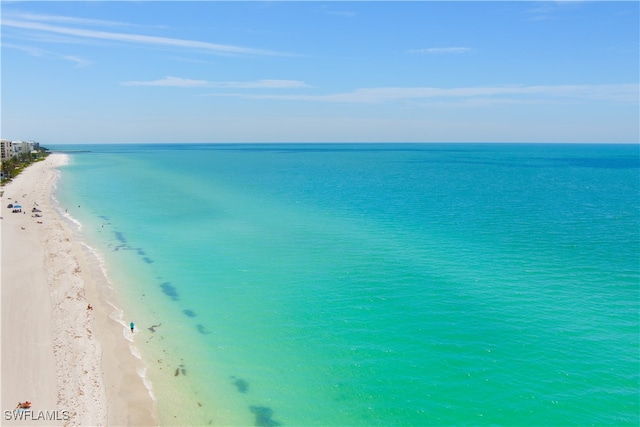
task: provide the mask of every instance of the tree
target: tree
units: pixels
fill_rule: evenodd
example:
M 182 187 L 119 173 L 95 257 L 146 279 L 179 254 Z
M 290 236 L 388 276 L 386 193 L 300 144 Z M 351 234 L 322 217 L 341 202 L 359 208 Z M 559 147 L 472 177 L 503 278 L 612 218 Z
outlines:
M 49 154 L 47 148 L 42 147 L 38 150 L 38 154 L 34 156 L 30 153 L 21 153 L 18 155 L 9 159 L 3 160 L 0 167 L 2 171 L 2 184 L 12 179 L 20 173 L 25 168 L 34 162 L 44 159 Z

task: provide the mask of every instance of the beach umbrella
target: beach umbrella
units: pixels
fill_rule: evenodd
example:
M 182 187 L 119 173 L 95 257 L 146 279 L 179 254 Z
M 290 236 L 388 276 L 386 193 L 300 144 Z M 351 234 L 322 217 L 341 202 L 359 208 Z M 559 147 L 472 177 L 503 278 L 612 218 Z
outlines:
M 21 209 L 21 205 L 17 204 L 16 204 L 12 206 L 14 207 L 12 208 Z

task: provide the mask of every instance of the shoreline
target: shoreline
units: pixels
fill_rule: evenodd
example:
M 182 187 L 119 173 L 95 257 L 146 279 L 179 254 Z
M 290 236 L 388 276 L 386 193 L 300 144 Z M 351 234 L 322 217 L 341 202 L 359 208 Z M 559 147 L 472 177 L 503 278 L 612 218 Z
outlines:
M 12 182 L 3 187 L 0 228 L 2 265 L 2 353 L 1 357 L 3 425 L 41 425 L 45 415 L 48 425 L 158 425 L 156 404 L 138 371 L 144 368 L 143 361 L 136 359 L 129 349 L 129 342 L 123 337 L 123 326 L 112 317 L 116 307 L 107 298 L 108 282 L 100 268 L 98 257 L 80 241 L 61 213 L 56 208 L 53 193 L 60 173 L 57 169 L 68 161 L 68 155 L 55 153 L 27 168 Z M 31 415 L 26 410 L 21 421 L 5 414 L 14 410 L 17 401 L 32 401 Z M 14 213 L 5 206 L 16 201 L 22 205 L 22 213 Z M 32 207 L 39 209 L 41 217 L 32 216 Z

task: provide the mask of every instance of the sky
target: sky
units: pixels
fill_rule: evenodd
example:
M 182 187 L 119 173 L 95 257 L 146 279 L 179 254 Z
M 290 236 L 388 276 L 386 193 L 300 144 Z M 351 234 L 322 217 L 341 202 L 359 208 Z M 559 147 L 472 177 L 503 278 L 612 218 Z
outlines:
M 189 142 L 575 142 L 640 143 L 639 107 L 639 3 L 635 1 L 494 1 L 392 1 L 320 2 L 298 1 L 213 1 L 61 2 L 1 1 L 1 92 L 0 137 L 12 140 L 33 140 L 46 144 Z

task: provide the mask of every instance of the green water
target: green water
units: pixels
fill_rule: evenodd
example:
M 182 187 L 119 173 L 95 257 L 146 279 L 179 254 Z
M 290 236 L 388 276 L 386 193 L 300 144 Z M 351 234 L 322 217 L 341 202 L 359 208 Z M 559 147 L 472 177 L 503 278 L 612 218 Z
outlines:
M 124 321 L 133 316 L 141 331 L 133 339 L 146 364 L 164 425 L 487 425 L 637 425 L 639 420 L 639 306 L 640 166 L 637 146 L 609 145 L 390 144 L 182 145 L 87 146 L 92 152 L 73 154 L 59 181 L 58 200 L 83 225 L 82 234 L 104 257 L 111 282 L 120 295 Z

